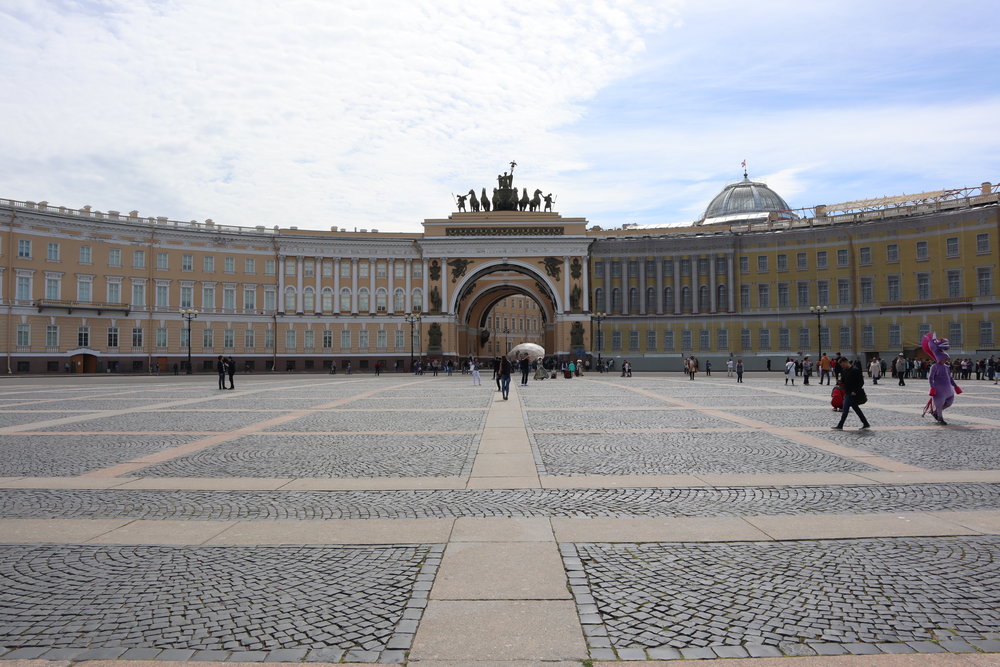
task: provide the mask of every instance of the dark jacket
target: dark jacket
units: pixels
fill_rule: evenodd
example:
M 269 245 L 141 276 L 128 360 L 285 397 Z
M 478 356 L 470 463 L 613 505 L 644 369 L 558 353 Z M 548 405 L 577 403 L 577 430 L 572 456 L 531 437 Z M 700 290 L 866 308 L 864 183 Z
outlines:
M 864 375 L 860 368 L 852 365 L 841 372 L 841 382 L 844 386 L 845 392 L 853 393 L 861 391 L 864 385 Z

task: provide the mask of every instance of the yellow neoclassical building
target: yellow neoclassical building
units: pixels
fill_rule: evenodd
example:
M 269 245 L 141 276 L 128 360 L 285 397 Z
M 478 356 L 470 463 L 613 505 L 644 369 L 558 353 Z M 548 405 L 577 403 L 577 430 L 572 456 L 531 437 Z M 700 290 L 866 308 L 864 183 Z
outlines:
M 422 232 L 406 233 L 233 226 L 55 206 L 46 202 L 0 200 L 0 292 L 4 322 L 0 332 L 8 373 L 184 371 L 190 354 L 194 371 L 213 370 L 217 355 L 233 356 L 245 371 L 324 371 L 332 365 L 407 370 L 413 357 L 489 357 L 520 342 L 537 342 L 555 356 L 627 358 L 636 370 L 679 370 L 684 355 L 721 362 L 731 356 L 743 358 L 748 369 L 820 351 L 855 356 L 913 354 L 923 333 L 932 330 L 951 339 L 953 357 L 997 355 L 996 331 L 1000 317 L 996 286 L 1000 232 L 998 189 L 990 185 L 792 210 L 777 193 L 745 176 L 714 197 L 700 220 L 688 227 L 603 229 L 541 208 L 461 212 L 422 221 Z

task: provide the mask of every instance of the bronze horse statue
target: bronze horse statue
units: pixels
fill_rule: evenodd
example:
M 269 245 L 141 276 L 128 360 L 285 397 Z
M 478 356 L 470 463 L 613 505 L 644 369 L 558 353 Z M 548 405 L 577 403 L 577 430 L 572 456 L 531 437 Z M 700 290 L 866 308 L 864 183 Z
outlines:
M 470 206 L 471 206 L 472 212 L 479 212 L 480 208 L 479 202 L 475 192 L 471 188 L 468 194 Z
M 481 207 L 484 212 L 489 212 L 491 209 L 491 204 L 490 200 L 487 196 L 485 186 L 482 190 L 481 201 Z
M 530 201 L 527 192 L 526 188 L 523 188 L 523 194 L 518 202 L 518 206 L 520 211 L 524 211 L 528 206 Z
M 529 211 L 534 212 L 538 211 L 540 207 L 541 203 L 541 197 L 542 191 L 538 189 L 534 190 L 534 195 L 529 202 Z

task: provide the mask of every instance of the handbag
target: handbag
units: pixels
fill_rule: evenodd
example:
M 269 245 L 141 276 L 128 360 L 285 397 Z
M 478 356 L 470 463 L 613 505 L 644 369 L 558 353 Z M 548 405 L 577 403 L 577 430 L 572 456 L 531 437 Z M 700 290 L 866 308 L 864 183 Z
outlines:
M 853 401 L 854 404 L 858 405 L 862 405 L 867 403 L 868 398 L 863 388 L 859 388 L 857 391 Z

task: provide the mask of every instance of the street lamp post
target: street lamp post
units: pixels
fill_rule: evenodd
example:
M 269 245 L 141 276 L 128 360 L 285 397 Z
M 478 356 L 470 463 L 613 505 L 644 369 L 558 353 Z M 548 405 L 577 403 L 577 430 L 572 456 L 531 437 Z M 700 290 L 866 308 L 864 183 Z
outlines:
M 414 337 L 414 325 L 419 323 L 421 319 L 420 313 L 407 313 L 404 315 L 404 319 L 410 326 L 410 372 L 413 373 L 414 361 L 414 345 L 413 341 Z
M 511 332 L 510 328 L 504 327 L 500 333 L 504 334 L 505 338 L 505 345 L 502 356 L 507 356 L 509 349 L 509 335 Z
M 179 312 L 186 322 L 187 324 L 187 365 L 186 374 L 192 374 L 192 355 L 191 351 L 192 347 L 192 332 L 191 323 L 193 319 L 197 318 L 199 312 L 197 309 L 189 308 L 182 308 Z
M 596 339 L 598 354 L 598 361 L 597 361 L 599 372 L 603 372 L 603 368 L 601 356 L 603 345 L 603 339 L 602 335 L 601 324 L 606 318 L 606 314 L 602 312 L 597 312 L 592 315 L 591 320 L 597 323 L 598 331 L 597 341 Z
M 821 324 L 822 316 L 829 311 L 829 306 L 824 305 L 822 306 L 809 306 L 810 313 L 815 315 L 817 318 L 817 345 L 819 352 L 817 359 L 817 364 L 822 355 Z

